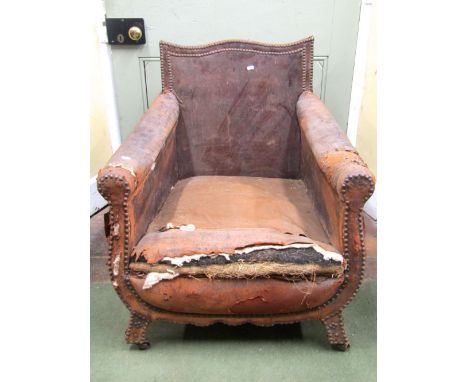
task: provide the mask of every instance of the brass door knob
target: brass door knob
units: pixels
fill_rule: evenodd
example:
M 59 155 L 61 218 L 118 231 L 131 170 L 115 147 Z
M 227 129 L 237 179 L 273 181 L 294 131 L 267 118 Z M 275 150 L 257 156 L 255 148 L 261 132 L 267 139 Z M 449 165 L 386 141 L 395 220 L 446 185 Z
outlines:
M 136 26 L 132 26 L 128 31 L 128 36 L 134 41 L 136 41 L 140 40 L 143 34 L 142 30 L 138 27 Z

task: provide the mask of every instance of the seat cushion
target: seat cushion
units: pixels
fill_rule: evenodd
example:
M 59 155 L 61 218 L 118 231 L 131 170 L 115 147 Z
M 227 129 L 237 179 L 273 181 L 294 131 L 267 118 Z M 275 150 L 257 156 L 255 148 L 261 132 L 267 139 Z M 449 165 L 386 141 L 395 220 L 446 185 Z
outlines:
M 134 250 L 131 259 L 131 282 L 142 299 L 151 304 L 168 310 L 188 313 L 263 314 L 294 312 L 314 307 L 330 298 L 343 280 L 344 259 L 330 243 L 321 225 L 311 199 L 302 180 L 248 177 L 212 176 L 199 176 L 178 181 L 162 208 Z
M 147 232 L 156 232 L 170 223 L 177 227 L 186 224 L 192 224 L 199 229 L 269 228 L 281 233 L 301 234 L 325 243 L 329 242 L 328 238 L 322 227 L 312 201 L 302 180 L 254 177 L 218 176 L 198 176 L 178 181 L 163 207 L 150 226 Z

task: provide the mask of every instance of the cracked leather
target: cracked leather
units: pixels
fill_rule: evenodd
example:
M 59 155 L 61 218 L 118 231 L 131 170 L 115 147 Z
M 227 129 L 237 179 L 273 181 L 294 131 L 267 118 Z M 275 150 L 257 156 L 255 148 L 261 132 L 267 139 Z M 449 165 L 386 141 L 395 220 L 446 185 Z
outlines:
M 111 272 L 111 281 L 121 299 L 132 312 L 150 320 L 163 319 L 172 321 L 205 325 L 220 321 L 230 324 L 250 322 L 262 325 L 290 322 L 313 318 L 321 319 L 339 311 L 349 302 L 359 286 L 362 275 L 364 254 L 361 208 L 373 190 L 374 178 L 321 101 L 308 90 L 311 86 L 311 62 L 312 40 L 305 40 L 295 44 L 276 46 L 242 42 L 225 42 L 198 48 L 180 47 L 169 44 L 161 44 L 164 89 L 97 178 L 100 191 L 111 204 L 110 222 L 118 234 L 109 238 L 110 264 L 119 256 L 116 272 Z M 282 280 L 195 280 L 180 278 L 164 281 L 145 291 L 140 288 L 143 280 L 132 275 L 128 267 L 130 255 L 138 244 L 170 195 L 172 187 L 185 178 L 203 175 L 249 176 L 297 179 L 303 181 L 318 216 L 326 242 L 345 255 L 348 266 L 342 278 L 322 280 L 318 282 L 304 281 L 298 285 Z M 246 70 L 252 64 L 255 70 Z
M 240 175 L 283 178 L 297 178 L 299 174 L 300 152 L 300 134 L 295 111 L 297 99 L 303 90 L 304 85 L 311 82 L 310 72 L 302 70 L 311 63 L 311 41 L 300 42 L 283 47 L 231 41 L 198 49 L 183 48 L 172 44 L 162 43 L 161 48 L 164 78 L 164 88 L 174 92 L 180 103 L 180 119 L 177 131 L 177 152 L 181 179 L 196 175 Z

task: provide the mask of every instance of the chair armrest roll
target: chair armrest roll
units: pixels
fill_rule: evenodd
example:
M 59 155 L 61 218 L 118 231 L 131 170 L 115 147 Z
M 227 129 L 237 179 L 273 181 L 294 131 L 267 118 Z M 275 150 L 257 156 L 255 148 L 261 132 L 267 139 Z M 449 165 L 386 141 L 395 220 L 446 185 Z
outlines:
M 105 178 L 114 178 L 124 176 L 130 187 L 130 194 L 142 184 L 153 169 L 160 154 L 166 144 L 168 138 L 177 123 L 179 112 L 179 106 L 176 98 L 171 92 L 161 94 L 155 99 L 136 126 L 116 152 L 112 156 L 104 168 L 99 171 L 98 180 Z
M 317 164 L 331 187 L 337 194 L 341 200 L 351 205 L 352 208 L 360 209 L 373 192 L 375 180 L 373 175 L 350 142 L 345 134 L 339 127 L 335 119 L 320 99 L 310 91 L 305 91 L 300 96 L 297 105 L 297 112 L 303 144 L 309 147 Z

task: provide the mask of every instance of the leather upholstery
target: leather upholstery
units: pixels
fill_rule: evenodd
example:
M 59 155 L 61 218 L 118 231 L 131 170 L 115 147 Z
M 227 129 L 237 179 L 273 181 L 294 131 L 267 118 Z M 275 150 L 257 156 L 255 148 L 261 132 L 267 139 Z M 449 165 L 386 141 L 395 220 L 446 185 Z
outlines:
M 179 112 L 179 105 L 175 97 L 172 93 L 163 93 L 154 100 L 147 111 L 143 116 L 134 129 L 124 141 L 117 151 L 113 154 L 106 167 L 111 167 L 122 168 L 130 172 L 134 179 L 132 183 L 135 189 L 139 184 L 143 183 L 152 170 L 153 166 L 163 149 L 167 144 L 170 136 L 178 120 Z
M 322 228 L 312 201 L 303 182 L 299 180 L 252 177 L 200 176 L 178 181 L 163 206 L 134 250 L 132 261 L 143 261 L 153 265 L 166 257 L 178 257 L 204 253 L 233 253 L 236 248 L 265 244 L 288 245 L 295 243 L 317 243 L 326 250 L 335 251 Z M 256 313 L 260 314 L 294 312 L 314 307 L 326 301 L 343 281 L 343 277 L 323 280 L 291 282 L 276 280 L 243 280 L 235 281 L 199 279 L 195 282 L 182 279 L 162 282 L 148 290 L 143 290 L 143 279 L 131 276 L 131 283 L 143 300 L 165 310 L 194 313 Z M 176 226 L 193 224 L 196 230 L 188 232 L 174 229 L 160 232 L 169 223 Z M 176 293 L 182 289 L 185 293 Z
M 302 177 L 309 190 L 315 190 L 313 197 L 319 213 L 324 228 L 334 246 L 341 251 L 345 250 L 344 241 L 345 210 L 350 208 L 354 214 L 359 214 L 365 202 L 372 193 L 374 186 L 374 177 L 338 125 L 336 121 L 321 100 L 310 91 L 304 91 L 297 102 L 297 113 L 301 131 L 302 142 L 301 151 L 301 167 Z M 347 232 L 355 234 L 360 232 Z
M 339 278 L 324 278 L 314 281 L 297 281 L 293 283 L 284 281 L 265 279 L 243 280 L 218 280 L 200 279 L 196 281 L 185 278 L 179 278 L 166 282 L 161 282 L 149 289 L 143 289 L 143 280 L 133 276 L 131 282 L 136 291 L 143 300 L 155 306 L 163 307 L 167 311 L 187 313 L 206 314 L 211 315 L 216 314 L 225 315 L 248 314 L 256 313 L 261 315 L 270 314 L 280 314 L 304 311 L 315 307 L 332 297 L 338 287 L 343 281 L 343 275 Z
M 282 234 L 287 233 L 298 235 L 304 235 L 322 242 L 329 243 L 328 239 L 317 217 L 317 213 L 311 195 L 307 190 L 302 180 L 271 178 L 227 176 L 198 176 L 179 181 L 175 186 L 163 207 L 150 226 L 149 231 L 157 231 L 170 222 L 177 226 L 183 224 L 192 223 L 199 229 L 245 229 L 266 228 L 274 230 Z
M 180 117 L 177 133 L 177 150 L 180 179 L 197 175 L 239 175 L 286 178 L 295 178 L 299 177 L 300 155 L 300 135 L 295 114 L 296 101 L 303 90 L 308 89 L 311 83 L 311 71 L 304 69 L 310 67 L 312 46 L 310 38 L 300 42 L 281 46 L 266 46 L 259 44 L 231 41 L 204 48 L 183 47 L 167 43 L 161 43 L 164 82 L 164 90 L 169 90 L 177 96 L 180 104 Z
M 363 237 L 362 207 L 374 189 L 374 178 L 324 105 L 311 91 L 313 39 L 307 39 L 293 44 L 273 45 L 235 41 L 212 44 L 201 47 L 185 47 L 161 43 L 164 90 L 98 176 L 98 189 L 110 204 L 109 260 L 111 281 L 117 293 L 133 314 L 127 341 L 141 341 L 136 328 L 143 327 L 140 321 L 161 319 L 203 325 L 221 321 L 229 324 L 252 323 L 266 325 L 315 318 L 332 322 L 327 328 L 334 328 L 334 318 L 356 293 L 362 279 L 365 251 Z M 344 257 L 344 272 L 335 278 L 305 279 L 296 283 L 283 279 L 231 280 L 181 277 L 166 279 L 147 289 L 143 289 L 144 277 L 129 268 L 133 261 L 157 262 L 164 250 L 173 258 L 200 250 L 227 251 L 250 244 L 256 245 L 266 241 L 270 244 L 318 243 L 327 250 L 338 252 Z M 195 224 L 196 230 L 191 232 L 173 230 L 159 232 L 170 222 L 174 225 Z

